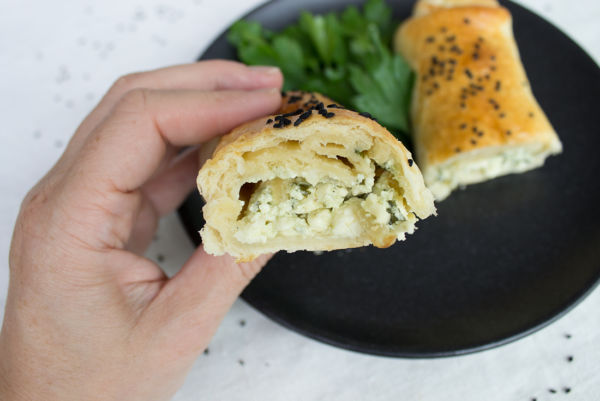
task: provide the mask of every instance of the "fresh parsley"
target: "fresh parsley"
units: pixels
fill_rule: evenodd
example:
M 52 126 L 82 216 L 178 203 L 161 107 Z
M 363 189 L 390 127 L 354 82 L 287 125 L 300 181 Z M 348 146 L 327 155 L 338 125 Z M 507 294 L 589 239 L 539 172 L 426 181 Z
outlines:
M 248 65 L 275 65 L 281 69 L 285 78 L 283 90 L 299 89 L 319 92 L 350 108 L 363 112 L 368 112 L 400 138 L 406 140 L 410 129 L 409 111 L 414 75 L 404 59 L 391 51 L 392 36 L 397 25 L 393 20 L 390 7 L 382 0 L 368 0 L 361 10 L 351 5 L 340 14 L 332 13 L 317 15 L 302 11 L 298 21 L 277 33 L 264 28 L 259 22 L 240 20 L 232 26 L 228 35 L 229 42 L 236 47 L 239 59 Z

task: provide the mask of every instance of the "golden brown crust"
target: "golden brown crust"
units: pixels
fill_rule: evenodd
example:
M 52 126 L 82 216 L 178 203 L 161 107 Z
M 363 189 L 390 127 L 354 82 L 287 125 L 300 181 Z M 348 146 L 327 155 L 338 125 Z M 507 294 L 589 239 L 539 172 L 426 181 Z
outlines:
M 235 240 L 232 228 L 241 212 L 239 197 L 241 187 L 245 182 L 257 182 L 256 165 L 251 165 L 254 155 L 272 149 L 269 161 L 293 156 L 285 149 L 306 142 L 307 146 L 315 146 L 322 150 L 330 146 L 335 151 L 336 147 L 353 146 L 354 140 L 363 143 L 369 158 L 382 164 L 386 161 L 393 160 L 393 165 L 409 210 L 421 219 L 435 213 L 432 194 L 425 186 L 421 174 L 410 153 L 394 136 L 376 122 L 353 111 L 342 108 L 326 97 L 317 94 L 298 92 L 291 92 L 284 96 L 279 114 L 261 118 L 238 127 L 221 139 L 211 159 L 207 161 L 198 176 L 198 187 L 207 203 L 203 210 L 206 221 L 202 234 L 206 248 L 216 253 L 227 252 L 240 259 L 247 260 L 257 254 L 284 249 L 293 251 L 298 249 L 327 250 L 362 246 L 372 243 L 377 246 L 386 247 L 394 243 L 397 236 L 387 231 L 383 233 L 369 232 L 369 237 L 345 238 L 332 238 L 294 243 L 294 239 L 276 238 L 263 246 L 248 246 Z M 323 102 L 324 113 L 313 110 L 308 118 L 304 118 L 300 111 L 286 117 L 289 121 L 286 125 L 276 128 L 282 114 L 295 112 L 300 107 L 304 113 L 309 107 L 315 107 Z M 334 154 L 324 158 L 325 162 L 315 160 L 314 164 L 335 162 L 340 165 Z M 272 173 L 265 170 L 264 158 L 260 158 L 261 180 L 268 179 L 263 175 Z M 355 157 L 356 148 L 352 147 L 351 152 Z M 407 232 L 413 232 L 412 224 Z M 321 114 L 333 113 L 328 117 Z M 295 124 L 300 119 L 301 123 Z

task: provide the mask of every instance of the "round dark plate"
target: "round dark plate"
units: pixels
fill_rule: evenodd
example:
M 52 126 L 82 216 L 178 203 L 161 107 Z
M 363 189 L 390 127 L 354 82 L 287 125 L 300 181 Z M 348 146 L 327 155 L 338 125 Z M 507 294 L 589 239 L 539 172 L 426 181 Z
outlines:
M 600 113 L 597 109 L 600 95 L 600 70 L 593 60 L 568 37 L 546 21 L 518 5 L 504 1 L 514 18 L 514 29 L 521 55 L 535 94 L 563 141 L 564 153 L 548 159 L 545 166 L 528 173 L 503 177 L 457 191 L 438 205 L 438 216 L 421 221 L 415 234 L 388 249 L 362 248 L 330 252 L 319 256 L 306 252 L 278 253 L 241 295 L 247 302 L 272 319 L 309 337 L 344 348 L 373 354 L 402 357 L 432 357 L 462 354 L 489 348 L 520 338 L 546 325 L 566 312 L 594 288 L 600 277 Z M 244 17 L 259 21 L 270 29 L 279 29 L 294 21 L 303 9 L 315 12 L 338 10 L 357 1 L 338 0 L 272 1 Z M 194 193 L 181 208 L 180 217 L 193 241 L 199 242 L 198 230 L 203 226 L 200 197 Z M 220 58 L 235 59 L 235 52 L 222 33 L 202 55 L 202 59 Z M 413 1 L 389 1 L 399 19 L 409 17 Z

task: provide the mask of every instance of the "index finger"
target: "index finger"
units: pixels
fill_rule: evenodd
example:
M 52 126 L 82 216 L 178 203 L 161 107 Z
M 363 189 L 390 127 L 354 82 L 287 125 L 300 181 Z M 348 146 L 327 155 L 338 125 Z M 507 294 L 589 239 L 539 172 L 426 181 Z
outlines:
M 139 89 L 127 93 L 117 105 L 114 111 L 102 124 L 97 127 L 87 139 L 77 160 L 79 174 L 74 175 L 74 179 L 85 180 L 88 186 L 92 180 L 96 189 L 108 191 L 115 190 L 125 193 L 137 189 L 147 181 L 159 165 L 169 145 L 182 146 L 199 144 L 228 131 L 244 122 L 275 112 L 281 104 L 281 97 L 278 89 L 272 88 L 252 91 L 230 91 L 208 92 L 188 90 L 160 91 Z

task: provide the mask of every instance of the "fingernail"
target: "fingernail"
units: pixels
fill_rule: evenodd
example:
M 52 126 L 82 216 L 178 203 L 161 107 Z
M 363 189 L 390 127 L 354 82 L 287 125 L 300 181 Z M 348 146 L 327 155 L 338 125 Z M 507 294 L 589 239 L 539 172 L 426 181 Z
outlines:
M 250 66 L 249 68 L 257 73 L 270 75 L 279 74 L 281 73 L 279 68 L 278 67 L 270 66 Z

